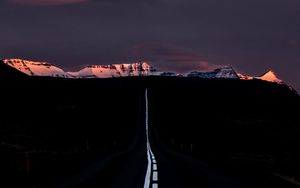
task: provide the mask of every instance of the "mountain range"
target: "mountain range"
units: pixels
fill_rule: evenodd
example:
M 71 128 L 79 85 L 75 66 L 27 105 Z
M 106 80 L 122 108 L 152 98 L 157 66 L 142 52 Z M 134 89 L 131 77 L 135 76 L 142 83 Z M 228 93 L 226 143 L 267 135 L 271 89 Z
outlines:
M 36 62 L 27 60 L 17 59 L 5 59 L 0 61 L 0 66 L 6 66 L 6 68 L 12 68 L 22 74 L 29 76 L 50 77 L 69 78 L 73 79 L 80 78 L 103 78 L 120 77 L 143 76 L 167 76 L 190 77 L 197 77 L 205 79 L 230 79 L 251 80 L 256 79 L 279 84 L 286 85 L 285 82 L 278 78 L 278 76 L 271 70 L 260 76 L 255 77 L 241 74 L 236 72 L 233 67 L 227 66 L 222 67 L 209 71 L 192 71 L 184 75 L 179 74 L 172 72 L 164 72 L 158 71 L 147 62 L 138 62 L 130 64 L 121 64 L 99 65 L 91 65 L 87 66 L 80 70 L 76 72 L 67 72 L 63 70 L 63 69 L 46 62 Z M 292 90 L 294 89 L 289 86 Z

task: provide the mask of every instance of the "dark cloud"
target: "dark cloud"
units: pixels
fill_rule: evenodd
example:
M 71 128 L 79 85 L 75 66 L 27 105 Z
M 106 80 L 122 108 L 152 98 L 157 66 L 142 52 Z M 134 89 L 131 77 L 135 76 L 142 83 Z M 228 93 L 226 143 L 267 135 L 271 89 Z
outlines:
M 19 5 L 36 6 L 50 6 L 59 5 L 74 4 L 86 2 L 89 0 L 8 0 L 9 3 L 17 4 Z
M 233 0 L 141 0 L 90 0 L 85 3 L 71 4 L 67 6 L 21 6 L 4 1 L 0 1 L 0 21 L 1 25 L 0 38 L 0 57 L 16 57 L 50 61 L 63 67 L 68 68 L 85 64 L 101 64 L 145 60 L 149 60 L 159 68 L 164 69 L 173 69 L 181 72 L 191 69 L 202 68 L 200 69 L 212 68 L 216 65 L 232 65 L 241 71 L 254 75 L 258 75 L 269 69 L 274 69 L 284 80 L 300 89 L 300 80 L 299 76 L 300 64 L 300 50 L 299 46 L 300 34 L 300 0 L 253 0 L 249 1 Z M 28 2 L 33 0 L 23 0 Z

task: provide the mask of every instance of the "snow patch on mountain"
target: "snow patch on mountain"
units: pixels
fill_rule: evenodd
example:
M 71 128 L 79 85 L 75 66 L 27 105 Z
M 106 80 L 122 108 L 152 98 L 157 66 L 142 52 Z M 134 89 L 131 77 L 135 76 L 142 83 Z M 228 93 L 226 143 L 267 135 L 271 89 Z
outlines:
M 30 76 L 43 76 L 56 77 L 71 78 L 72 76 L 65 72 L 61 69 L 46 62 L 36 62 L 19 59 L 4 59 L 3 62 L 8 65 Z
M 244 80 L 252 80 L 254 77 L 242 74 L 238 73 L 239 79 Z

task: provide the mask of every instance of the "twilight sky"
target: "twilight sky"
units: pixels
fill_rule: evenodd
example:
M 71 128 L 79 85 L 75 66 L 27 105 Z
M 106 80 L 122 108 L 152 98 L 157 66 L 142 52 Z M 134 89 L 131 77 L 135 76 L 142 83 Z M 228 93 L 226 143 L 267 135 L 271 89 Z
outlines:
M 11 58 L 15 57 L 39 61 L 47 61 L 68 70 L 76 70 L 87 64 L 105 64 L 148 60 L 157 68 L 163 70 L 173 70 L 181 72 L 197 69 L 210 69 L 220 65 L 231 65 L 241 72 L 253 75 L 259 75 L 271 68 L 284 80 L 300 91 L 300 77 L 298 73 L 300 69 L 300 0 L 162 0 L 0 0 L 0 58 Z

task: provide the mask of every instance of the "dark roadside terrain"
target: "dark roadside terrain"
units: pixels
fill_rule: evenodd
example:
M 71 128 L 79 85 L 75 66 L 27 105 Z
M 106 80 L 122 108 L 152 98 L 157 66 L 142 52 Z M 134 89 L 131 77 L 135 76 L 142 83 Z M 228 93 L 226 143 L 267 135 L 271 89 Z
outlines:
M 300 97 L 287 87 L 257 80 L 248 81 L 238 80 L 205 80 L 197 78 L 163 77 L 138 77 L 99 79 L 66 79 L 39 77 L 28 77 L 6 67 L 0 67 L 0 96 L 1 100 L 0 111 L 0 187 L 128 187 L 132 188 L 144 186 L 147 164 L 145 124 L 145 91 L 148 87 L 149 107 L 149 131 L 150 142 L 157 161 L 159 177 L 158 183 L 159 187 L 277 187 L 287 188 L 300 186 L 300 154 L 298 150 L 300 142 L 299 111 Z

